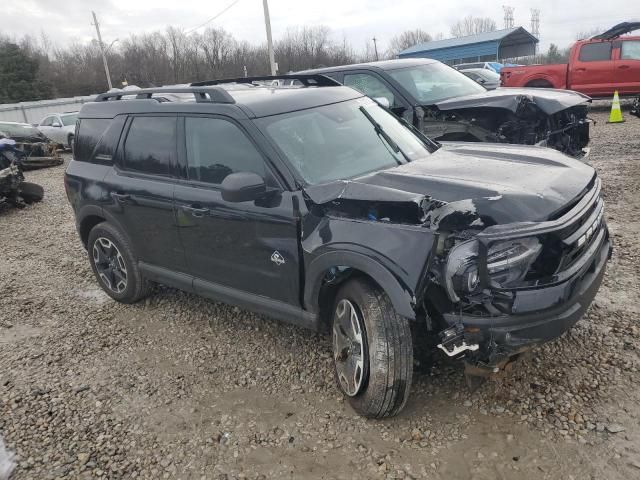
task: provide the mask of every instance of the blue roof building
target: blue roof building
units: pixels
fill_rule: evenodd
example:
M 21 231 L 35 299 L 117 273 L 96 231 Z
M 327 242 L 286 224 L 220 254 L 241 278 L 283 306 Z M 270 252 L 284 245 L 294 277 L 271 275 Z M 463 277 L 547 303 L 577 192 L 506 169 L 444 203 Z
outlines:
M 413 58 L 417 57 L 435 59 L 450 64 L 455 64 L 488 61 L 497 61 L 519 57 L 534 55 L 538 39 L 522 27 L 513 28 L 500 30 L 462 37 L 427 42 L 419 44 L 399 52 L 398 58 Z

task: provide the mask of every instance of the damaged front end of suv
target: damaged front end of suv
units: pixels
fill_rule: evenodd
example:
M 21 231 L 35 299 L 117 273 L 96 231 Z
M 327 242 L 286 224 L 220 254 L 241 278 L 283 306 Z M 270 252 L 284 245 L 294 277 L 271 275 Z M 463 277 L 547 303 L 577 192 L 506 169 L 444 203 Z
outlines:
M 588 110 L 591 98 L 576 92 L 557 91 L 550 89 L 523 89 L 504 88 L 475 95 L 446 100 L 427 106 L 423 106 L 424 114 L 419 116 L 420 129 L 429 137 L 442 141 L 470 141 L 544 146 L 553 148 L 574 158 L 581 159 L 588 155 L 589 129 L 592 122 L 588 117 Z
M 310 268 L 330 257 L 335 264 L 346 258 L 345 249 L 351 249 L 363 258 L 361 265 L 336 267 L 325 280 L 328 286 L 357 269 L 374 276 L 389 295 L 398 313 L 416 320 L 417 328 L 426 333 L 429 345 L 454 358 L 463 358 L 471 375 L 488 375 L 498 371 L 522 352 L 562 335 L 583 316 L 600 286 L 612 248 L 604 218 L 604 203 L 600 194 L 600 181 L 591 167 L 550 150 L 535 147 L 459 144 L 451 143 L 434 152 L 428 161 L 418 161 L 350 180 L 308 187 L 305 191 L 315 212 L 304 227 L 303 247 L 311 255 Z M 365 258 L 385 267 L 368 273 Z

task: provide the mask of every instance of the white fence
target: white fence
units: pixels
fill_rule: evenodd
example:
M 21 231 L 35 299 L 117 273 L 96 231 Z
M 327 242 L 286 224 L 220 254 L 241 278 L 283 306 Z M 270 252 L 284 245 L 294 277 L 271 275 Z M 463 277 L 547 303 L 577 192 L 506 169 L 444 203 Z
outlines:
M 79 110 L 82 104 L 93 100 L 95 95 L 89 96 L 82 96 L 70 98 L 66 98 L 18 103 L 14 104 L 0 104 L 0 121 L 8 121 L 30 123 L 38 123 L 46 116 L 50 114 L 57 113 L 70 112 Z

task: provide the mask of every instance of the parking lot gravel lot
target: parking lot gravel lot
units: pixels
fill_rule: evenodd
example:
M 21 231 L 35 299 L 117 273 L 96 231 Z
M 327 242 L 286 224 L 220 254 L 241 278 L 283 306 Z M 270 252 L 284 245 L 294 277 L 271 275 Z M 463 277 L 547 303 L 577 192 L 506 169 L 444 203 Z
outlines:
M 46 187 L 44 202 L 23 209 L 0 211 L 0 436 L 17 458 L 16 479 L 94 478 L 170 478 L 187 479 L 328 478 L 621 479 L 640 478 L 639 272 L 640 261 L 640 119 L 627 116 L 627 123 L 610 125 L 605 112 L 595 112 L 591 161 L 601 175 L 615 251 L 603 286 L 586 317 L 563 338 L 531 352 L 510 371 L 470 392 L 465 385 L 461 364 L 441 361 L 429 372 L 416 373 L 410 403 L 400 416 L 379 422 L 356 416 L 334 386 L 329 338 L 161 286 L 147 300 L 132 306 L 116 304 L 97 287 L 75 229 L 62 182 L 64 167 L 28 172 L 27 178 Z

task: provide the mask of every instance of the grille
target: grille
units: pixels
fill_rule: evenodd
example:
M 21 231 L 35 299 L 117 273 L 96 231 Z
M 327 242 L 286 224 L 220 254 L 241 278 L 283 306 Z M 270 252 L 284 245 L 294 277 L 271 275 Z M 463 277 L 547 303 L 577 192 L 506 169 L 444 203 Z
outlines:
M 598 194 L 593 196 L 591 203 L 584 210 L 577 221 L 567 228 L 559 232 L 562 243 L 562 256 L 557 271 L 561 272 L 572 266 L 593 243 L 598 237 L 604 225 L 603 219 L 604 211 L 604 202 L 599 194 L 599 183 L 597 184 Z

